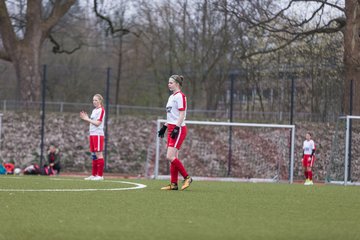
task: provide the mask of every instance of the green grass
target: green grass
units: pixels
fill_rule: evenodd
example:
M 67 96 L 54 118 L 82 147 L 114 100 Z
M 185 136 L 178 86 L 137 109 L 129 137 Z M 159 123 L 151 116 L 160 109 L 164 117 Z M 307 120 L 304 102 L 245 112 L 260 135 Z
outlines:
M 360 239 L 360 188 L 352 186 L 317 185 L 311 186 L 280 184 L 240 183 L 195 181 L 187 191 L 159 191 L 166 181 L 114 179 L 116 181 L 129 181 L 148 185 L 144 189 L 120 191 L 46 192 L 0 191 L 0 240 L 37 239 L 77 239 L 81 240 L 134 239 L 203 240 L 218 239 Z M 79 178 L 59 178 L 64 180 L 55 181 L 53 177 L 23 177 L 1 176 L 0 181 L 0 189 L 101 189 L 134 187 L 128 184 L 105 181 L 101 182 L 85 181 Z

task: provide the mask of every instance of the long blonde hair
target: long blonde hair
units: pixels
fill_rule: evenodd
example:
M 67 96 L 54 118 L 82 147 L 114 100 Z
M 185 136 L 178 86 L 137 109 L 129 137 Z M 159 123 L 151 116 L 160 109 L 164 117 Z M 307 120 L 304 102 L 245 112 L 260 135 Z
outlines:
M 103 108 L 104 106 L 104 99 L 101 94 L 96 94 L 93 96 L 98 98 L 100 103 Z

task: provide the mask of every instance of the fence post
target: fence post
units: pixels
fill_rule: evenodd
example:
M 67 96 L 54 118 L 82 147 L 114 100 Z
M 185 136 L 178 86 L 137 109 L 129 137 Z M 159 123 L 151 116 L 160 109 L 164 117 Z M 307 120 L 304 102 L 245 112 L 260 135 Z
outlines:
M 3 114 L 1 112 L 0 115 L 0 150 L 2 145 L 1 143 L 2 129 L 2 118 Z
M 42 162 L 44 155 L 43 157 L 44 139 L 45 120 L 45 103 L 46 85 L 46 73 L 47 67 L 45 64 L 43 67 L 43 71 L 42 88 L 42 102 L 41 121 L 41 135 L 40 154 L 40 167 L 42 167 Z
M 109 99 L 110 89 L 109 91 L 110 85 L 110 80 L 111 68 L 108 67 L 107 70 L 106 88 L 106 107 L 105 126 L 105 147 L 104 151 L 105 163 L 105 169 L 107 172 L 108 168 L 107 164 L 108 162 L 107 146 L 108 140 L 108 119 L 110 114 L 109 111 L 109 106 L 110 104 Z

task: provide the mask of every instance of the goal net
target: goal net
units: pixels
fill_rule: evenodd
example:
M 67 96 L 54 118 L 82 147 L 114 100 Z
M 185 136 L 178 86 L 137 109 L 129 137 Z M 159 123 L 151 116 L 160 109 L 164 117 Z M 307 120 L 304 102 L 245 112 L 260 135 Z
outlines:
M 357 146 L 359 146 L 360 142 L 360 121 L 360 116 L 343 116 L 338 119 L 335 132 L 332 143 L 331 150 L 330 158 L 327 167 L 326 181 L 329 183 L 343 184 L 345 185 L 349 184 L 360 185 L 360 152 Z
M 228 181 L 246 181 L 273 182 L 284 181 L 293 182 L 294 151 L 295 125 L 267 124 L 241 123 L 198 121 L 185 121 L 188 128 L 188 133 L 179 153 L 179 158 L 184 164 L 189 174 L 197 178 L 210 179 Z M 162 179 L 169 178 L 169 163 L 166 159 L 166 137 L 162 138 L 157 137 L 152 146 L 148 151 L 146 169 L 146 173 L 147 177 L 158 179 Z M 157 132 L 166 120 L 160 119 L 157 122 Z

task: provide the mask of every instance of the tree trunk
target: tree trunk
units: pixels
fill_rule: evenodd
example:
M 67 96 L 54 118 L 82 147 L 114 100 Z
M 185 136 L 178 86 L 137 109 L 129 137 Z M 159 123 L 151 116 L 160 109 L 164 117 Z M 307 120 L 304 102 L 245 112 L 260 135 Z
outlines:
M 20 87 L 19 92 L 21 100 L 27 102 L 38 101 L 40 100 L 41 86 L 40 58 L 40 52 L 39 47 L 35 47 L 31 48 L 27 47 L 19 47 L 19 50 L 16 55 L 16 58 L 13 59 L 13 65 L 16 71 L 18 82 Z
M 344 98 L 344 113 L 349 115 L 350 109 L 350 90 L 351 80 L 353 80 L 353 115 L 360 115 L 360 3 L 356 0 L 347 0 L 346 3 L 345 12 L 347 21 L 346 26 L 344 30 L 344 59 L 345 75 Z

